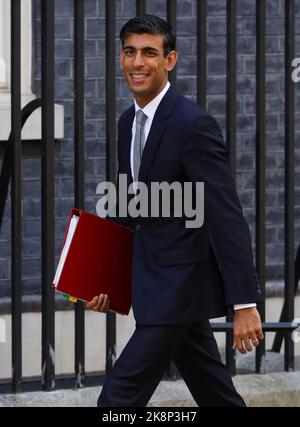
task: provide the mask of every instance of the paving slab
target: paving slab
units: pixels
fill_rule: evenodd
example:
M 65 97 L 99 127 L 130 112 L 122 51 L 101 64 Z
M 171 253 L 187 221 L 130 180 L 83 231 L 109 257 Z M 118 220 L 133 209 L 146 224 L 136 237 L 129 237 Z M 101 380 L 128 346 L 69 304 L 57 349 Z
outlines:
M 239 375 L 235 376 L 233 380 L 237 389 L 244 398 L 248 406 L 257 406 L 274 407 L 287 406 L 291 407 L 300 406 L 300 371 L 295 372 L 279 372 L 267 374 L 255 374 Z M 16 394 L 0 394 L 0 407 L 95 407 L 101 387 L 88 387 L 81 389 L 64 389 L 48 392 L 41 391 L 27 392 Z M 148 406 L 153 407 L 189 407 L 196 406 L 192 397 L 183 380 L 177 380 L 175 381 L 161 381 L 150 401 Z

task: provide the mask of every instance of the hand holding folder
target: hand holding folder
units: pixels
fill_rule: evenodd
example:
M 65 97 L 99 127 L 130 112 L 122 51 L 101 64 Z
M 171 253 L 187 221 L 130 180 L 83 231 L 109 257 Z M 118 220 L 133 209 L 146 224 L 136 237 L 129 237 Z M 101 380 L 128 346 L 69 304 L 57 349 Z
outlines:
M 92 301 L 86 303 L 86 308 L 88 309 L 106 313 L 109 309 L 110 305 L 109 299 L 107 294 L 102 294 L 99 296 L 97 296 L 91 300 Z
M 70 300 L 75 302 L 79 299 L 85 301 L 90 301 L 96 296 L 107 293 L 109 300 L 109 309 L 120 314 L 128 314 L 131 306 L 131 279 L 132 257 L 132 242 L 133 232 L 125 227 L 84 211 L 72 209 L 66 231 L 62 250 L 53 283 L 55 290 L 68 296 Z

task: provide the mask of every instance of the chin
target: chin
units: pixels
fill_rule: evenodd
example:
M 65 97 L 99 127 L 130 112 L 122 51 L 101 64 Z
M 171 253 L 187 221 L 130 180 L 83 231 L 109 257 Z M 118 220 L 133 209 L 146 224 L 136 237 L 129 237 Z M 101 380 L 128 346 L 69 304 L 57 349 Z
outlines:
M 145 83 L 143 84 L 139 83 L 135 83 L 130 79 L 126 79 L 127 84 L 130 90 L 134 93 L 148 92 L 150 88 L 149 87 L 149 83 Z
M 133 94 L 133 95 L 142 96 L 147 96 L 149 92 L 150 91 L 146 89 L 148 88 L 137 87 L 134 85 L 129 85 L 129 88 Z

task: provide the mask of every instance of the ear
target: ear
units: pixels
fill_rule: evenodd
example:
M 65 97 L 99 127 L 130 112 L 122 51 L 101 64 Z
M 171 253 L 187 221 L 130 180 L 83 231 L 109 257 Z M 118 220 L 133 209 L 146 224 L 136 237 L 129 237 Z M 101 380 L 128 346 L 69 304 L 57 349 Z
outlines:
M 165 67 L 168 72 L 172 71 L 172 70 L 175 66 L 177 62 L 178 58 L 178 53 L 175 51 L 170 51 L 165 60 L 166 62 L 166 63 Z

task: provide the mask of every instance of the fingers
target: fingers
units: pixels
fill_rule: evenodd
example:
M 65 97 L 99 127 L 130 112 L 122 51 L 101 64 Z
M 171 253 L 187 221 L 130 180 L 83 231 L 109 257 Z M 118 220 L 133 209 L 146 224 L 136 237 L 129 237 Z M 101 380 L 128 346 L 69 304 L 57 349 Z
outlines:
M 106 294 L 101 294 L 101 295 L 94 297 L 91 301 L 86 303 L 86 308 L 95 311 L 103 312 L 105 313 L 108 311 L 109 307 L 109 302 L 108 295 Z
M 245 354 L 248 352 L 246 351 L 251 352 L 253 348 L 251 344 L 255 345 L 254 344 L 249 338 L 250 337 L 235 337 L 233 347 L 234 351 L 236 348 L 241 354 Z
M 261 329 L 260 329 L 256 331 L 251 333 L 250 336 L 251 341 L 253 346 L 256 347 L 257 347 L 264 338 L 263 334 Z
M 259 313 L 256 307 L 250 307 L 242 309 L 235 311 L 233 328 L 234 330 L 234 340 L 233 349 L 237 349 L 241 354 L 246 354 L 244 353 L 250 352 L 259 345 L 260 341 L 264 340 L 264 334 L 263 336 L 261 321 Z
M 93 308 L 97 302 L 98 298 L 96 295 L 91 301 L 85 303 L 85 305 L 86 309 L 90 310 L 93 309 Z
M 233 349 L 239 350 L 238 351 L 242 354 L 246 354 L 247 352 L 251 352 L 253 349 L 257 347 L 264 338 L 264 336 L 261 329 L 260 329 L 256 331 L 252 331 L 247 334 L 246 333 L 241 335 L 235 335 L 234 340 Z
M 246 351 L 244 347 L 242 339 L 239 337 L 235 337 L 233 347 L 234 351 L 236 349 L 242 354 L 246 354 Z
M 98 301 L 97 303 L 93 309 L 94 311 L 107 312 L 108 308 L 109 308 L 109 304 L 108 295 L 106 294 L 102 294 L 98 297 Z
M 257 347 L 259 345 L 259 341 L 255 332 L 254 331 L 250 333 L 249 336 L 251 342 L 254 347 Z
M 243 338 L 244 348 L 245 346 L 246 351 L 251 352 L 253 348 L 249 337 L 247 337 L 247 336 Z
M 264 335 L 261 328 L 260 328 L 256 331 L 257 339 L 260 341 L 264 340 Z

